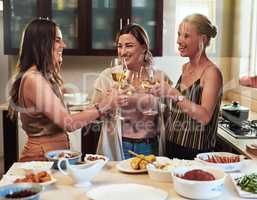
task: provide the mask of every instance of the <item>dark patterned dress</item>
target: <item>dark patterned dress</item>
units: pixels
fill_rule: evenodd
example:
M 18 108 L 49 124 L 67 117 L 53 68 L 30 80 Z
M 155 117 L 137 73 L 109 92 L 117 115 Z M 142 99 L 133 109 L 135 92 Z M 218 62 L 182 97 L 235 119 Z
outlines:
M 212 151 L 215 146 L 219 111 L 222 97 L 222 93 L 221 91 L 217 99 L 217 103 L 211 121 L 206 125 L 202 124 L 198 122 L 189 116 L 184 112 L 175 104 L 171 104 L 169 112 L 167 112 L 166 131 L 166 150 L 169 157 L 174 157 L 184 159 L 193 159 L 197 153 L 202 152 Z M 181 92 L 180 87 L 182 75 L 177 82 L 176 87 L 181 93 L 183 95 L 189 100 L 197 104 L 201 105 L 201 101 L 202 93 L 203 88 L 200 86 L 200 82 L 201 78 L 197 80 L 188 88 L 182 91 Z

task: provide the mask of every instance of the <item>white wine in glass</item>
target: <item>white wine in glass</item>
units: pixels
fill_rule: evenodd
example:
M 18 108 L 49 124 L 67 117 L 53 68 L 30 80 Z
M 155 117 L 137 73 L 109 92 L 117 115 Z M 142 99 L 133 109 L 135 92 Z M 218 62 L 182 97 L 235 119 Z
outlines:
M 118 90 L 121 90 L 124 86 L 124 82 L 126 78 L 126 71 L 123 66 L 121 60 L 117 58 L 114 58 L 111 63 L 111 73 L 113 81 L 117 82 L 118 84 Z M 121 120 L 125 119 L 121 116 L 121 108 L 118 107 L 116 110 L 116 114 L 115 117 L 121 119 Z
M 111 66 L 112 79 L 119 84 L 119 89 L 123 87 L 123 84 L 127 77 L 127 71 L 124 67 L 121 61 L 117 58 L 116 58 L 112 61 Z
M 149 92 L 152 87 L 156 84 L 158 84 L 157 77 L 156 79 L 156 74 L 153 68 L 151 67 L 146 67 L 142 66 L 140 70 L 140 82 L 145 94 L 146 94 L 147 102 L 146 100 L 145 106 L 142 112 L 145 115 L 154 115 L 158 114 L 158 98 L 153 97 Z

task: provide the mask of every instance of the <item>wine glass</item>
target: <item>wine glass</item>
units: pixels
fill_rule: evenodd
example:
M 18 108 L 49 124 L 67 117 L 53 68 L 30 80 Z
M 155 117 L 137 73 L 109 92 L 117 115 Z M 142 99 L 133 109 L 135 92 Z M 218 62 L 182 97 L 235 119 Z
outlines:
M 127 77 L 127 70 L 125 69 L 123 64 L 120 59 L 116 58 L 115 57 L 113 61 L 112 59 L 111 65 L 111 69 L 112 79 L 116 82 L 118 83 L 118 89 L 120 90 L 123 86 L 124 82 Z
M 146 67 L 142 66 L 140 70 L 140 78 L 141 86 L 143 90 L 144 93 L 146 94 L 145 97 L 146 98 L 145 103 L 143 107 L 142 113 L 145 115 L 154 115 L 158 114 L 158 106 L 159 98 L 154 96 L 155 95 L 150 94 L 150 90 L 154 85 L 158 83 L 156 76 L 156 71 L 151 67 Z
M 117 82 L 118 86 L 118 91 L 122 92 L 121 91 L 125 86 L 125 80 L 127 79 L 128 71 L 126 66 L 124 66 L 124 61 L 118 58 L 114 58 L 111 62 L 111 72 L 113 81 Z M 124 119 L 125 118 L 121 117 L 121 108 L 117 108 L 115 117 L 120 119 Z

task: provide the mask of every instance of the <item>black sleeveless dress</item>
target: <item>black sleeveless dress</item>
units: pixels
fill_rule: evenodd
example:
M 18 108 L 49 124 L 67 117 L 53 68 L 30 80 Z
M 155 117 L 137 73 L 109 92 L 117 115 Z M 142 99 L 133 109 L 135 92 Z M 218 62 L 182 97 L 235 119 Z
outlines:
M 185 113 L 176 105 L 172 103 L 171 110 L 167 113 L 166 130 L 166 146 L 167 156 L 172 158 L 189 159 L 194 159 L 197 153 L 211 151 L 214 149 L 216 141 L 216 137 L 218 122 L 218 118 L 222 96 L 222 91 L 217 98 L 217 102 L 212 118 L 208 124 L 204 125 L 200 123 L 193 119 Z M 201 77 L 197 80 L 188 88 L 182 91 L 180 91 L 180 86 L 182 77 L 181 75 L 176 85 L 176 89 L 178 89 L 187 99 L 197 104 L 201 105 L 202 89 L 203 89 L 200 85 Z

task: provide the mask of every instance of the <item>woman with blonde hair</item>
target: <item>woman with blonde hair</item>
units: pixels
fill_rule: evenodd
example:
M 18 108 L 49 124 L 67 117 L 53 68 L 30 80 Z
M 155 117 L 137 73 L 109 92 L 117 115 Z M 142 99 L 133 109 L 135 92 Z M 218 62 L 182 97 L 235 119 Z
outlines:
M 182 73 L 175 87 L 175 88 L 162 84 L 155 87 L 152 91 L 154 94 L 169 97 L 172 101 L 172 105 L 166 114 L 166 145 L 167 155 L 173 158 L 194 159 L 197 153 L 202 152 L 213 151 L 215 146 L 219 112 L 222 95 L 222 87 L 223 83 L 221 71 L 208 57 L 206 53 L 206 49 L 210 43 L 210 39 L 215 37 L 217 33 L 216 28 L 207 17 L 201 14 L 193 14 L 184 18 L 179 26 L 177 42 L 179 52 L 182 57 L 189 57 L 189 62 L 183 64 Z

